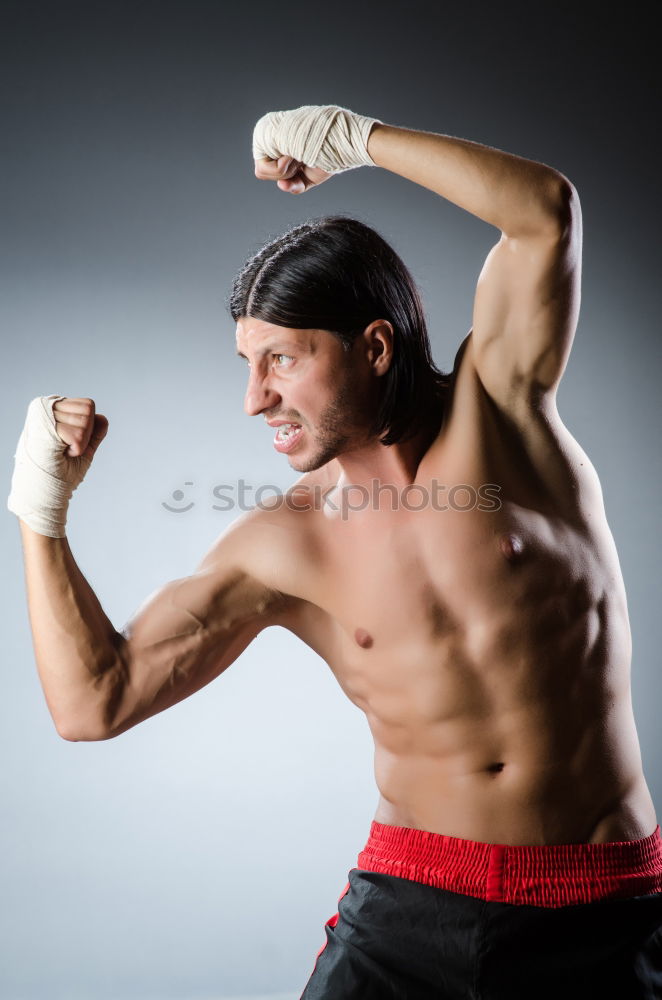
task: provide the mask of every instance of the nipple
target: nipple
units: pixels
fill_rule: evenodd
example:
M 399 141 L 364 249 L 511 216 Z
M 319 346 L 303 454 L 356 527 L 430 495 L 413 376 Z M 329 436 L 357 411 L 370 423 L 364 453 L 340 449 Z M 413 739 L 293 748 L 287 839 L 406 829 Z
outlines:
M 505 558 L 511 561 L 517 558 L 523 551 L 524 546 L 520 536 L 513 534 L 502 535 L 500 542 L 500 549 Z
M 357 644 L 363 648 L 369 648 L 373 645 L 373 640 L 370 634 L 365 629 L 357 628 L 354 634 Z

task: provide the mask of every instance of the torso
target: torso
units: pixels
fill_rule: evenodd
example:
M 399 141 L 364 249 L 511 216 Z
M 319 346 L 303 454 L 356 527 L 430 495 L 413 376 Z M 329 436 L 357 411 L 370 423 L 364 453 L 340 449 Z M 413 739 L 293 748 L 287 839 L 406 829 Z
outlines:
M 278 569 L 280 585 L 296 602 L 288 626 L 325 659 L 347 696 L 365 713 L 375 744 L 375 776 L 380 795 L 375 820 L 485 842 L 509 844 L 539 844 L 630 840 L 648 836 L 657 826 L 654 807 L 643 774 L 630 696 L 630 637 L 624 586 L 595 471 L 554 412 L 518 423 L 500 411 L 481 387 L 472 364 L 470 345 L 461 362 L 447 419 L 419 465 L 415 484 L 423 489 L 409 491 L 409 506 L 420 506 L 424 495 L 448 506 L 450 487 L 460 484 L 472 488 L 454 491 L 454 509 L 390 510 L 388 499 L 345 517 L 328 509 L 271 513 L 292 530 Z M 299 489 L 332 482 L 332 469 L 300 479 Z

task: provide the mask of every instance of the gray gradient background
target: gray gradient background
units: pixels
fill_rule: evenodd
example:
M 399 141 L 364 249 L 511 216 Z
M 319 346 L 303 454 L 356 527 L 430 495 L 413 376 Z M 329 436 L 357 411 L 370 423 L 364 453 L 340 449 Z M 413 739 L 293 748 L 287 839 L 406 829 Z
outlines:
M 68 533 L 74 555 L 117 628 L 165 581 L 190 573 L 235 513 L 212 510 L 212 486 L 239 480 L 285 487 L 297 477 L 271 446 L 271 432 L 242 413 L 245 370 L 233 353 L 234 329 L 223 304 L 235 269 L 267 238 L 304 218 L 345 210 L 375 226 L 399 250 L 420 284 L 437 362 L 447 368 L 469 326 L 476 278 L 498 231 L 432 194 L 378 168 L 352 171 L 299 198 L 253 179 L 250 145 L 253 122 L 267 110 L 334 102 L 397 125 L 459 135 L 549 163 L 570 177 L 580 192 L 584 218 L 583 302 L 575 346 L 558 400 L 562 417 L 598 467 L 627 585 L 634 640 L 633 696 L 646 773 L 656 803 L 662 801 L 660 752 L 659 475 L 659 155 L 653 146 L 655 52 L 644 5 L 630 3 L 610 22 L 602 5 L 542 5 L 482 4 L 240 4 L 229 14 L 215 3 L 28 3 L 1 5 L 2 455 L 8 491 L 14 448 L 30 398 L 52 392 L 93 397 L 110 422 L 110 431 L 70 509 Z M 324 662 L 283 629 L 266 630 L 221 678 L 188 700 L 111 742 L 65 743 L 54 731 L 36 675 L 26 611 L 18 527 L 8 512 L 0 524 L 3 560 L 2 772 L 0 994 L 4 998 L 213 998 L 256 995 L 299 996 L 376 807 L 371 740 L 362 714 L 343 697 Z M 161 506 L 180 488 L 194 508 L 171 514 Z

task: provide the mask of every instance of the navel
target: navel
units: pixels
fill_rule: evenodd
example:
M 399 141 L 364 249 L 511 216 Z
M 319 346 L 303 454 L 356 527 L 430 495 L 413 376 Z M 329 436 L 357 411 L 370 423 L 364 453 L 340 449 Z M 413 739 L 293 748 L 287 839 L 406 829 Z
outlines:
M 356 628 L 354 635 L 355 639 L 358 645 L 366 649 L 371 647 L 373 643 L 373 638 L 364 628 Z
M 516 560 L 524 552 L 524 546 L 521 537 L 515 534 L 510 533 L 501 536 L 499 541 L 500 549 L 503 555 L 507 560 L 512 561 Z
M 485 769 L 490 773 L 499 773 L 503 770 L 505 766 L 504 762 L 495 762 L 491 764 Z

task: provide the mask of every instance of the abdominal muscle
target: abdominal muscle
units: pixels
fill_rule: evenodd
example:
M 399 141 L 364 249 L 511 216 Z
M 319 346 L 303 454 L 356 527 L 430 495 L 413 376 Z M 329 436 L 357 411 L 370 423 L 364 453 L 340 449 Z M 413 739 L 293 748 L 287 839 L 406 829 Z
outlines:
M 545 711 L 528 708 L 526 712 L 512 714 L 513 734 L 504 731 L 503 719 L 461 717 L 432 726 L 418 726 L 406 752 L 399 752 L 393 748 L 404 739 L 402 730 L 393 730 L 366 712 L 375 742 L 375 776 L 380 795 L 374 819 L 380 823 L 417 829 L 480 842 L 516 845 L 591 843 L 633 840 L 648 836 L 657 827 L 654 806 L 643 775 L 632 712 L 627 699 L 591 725 L 587 720 L 580 738 L 564 730 L 569 720 L 557 711 L 545 718 Z M 428 748 L 433 741 L 446 746 L 443 751 L 432 753 Z
M 629 841 L 649 836 L 657 827 L 654 807 L 644 776 L 631 699 L 629 669 L 624 649 L 586 642 L 594 612 L 584 611 L 585 626 L 553 630 L 538 613 L 524 614 L 513 627 L 508 600 L 501 611 L 477 615 L 477 632 L 461 619 L 433 639 L 417 619 L 423 604 L 411 586 L 412 601 L 401 613 L 391 601 L 388 615 L 374 615 L 371 629 L 335 627 L 336 640 L 321 649 L 345 694 L 366 716 L 374 741 L 374 771 L 379 794 L 375 821 L 488 843 L 527 845 Z M 350 615 L 360 600 L 358 593 L 346 608 Z
M 374 769 L 379 795 L 375 821 L 486 843 L 526 845 L 628 841 L 649 837 L 657 825 L 654 806 L 644 777 L 631 700 L 627 641 L 618 621 L 620 593 L 595 600 L 563 573 L 556 581 L 553 566 L 534 563 L 514 578 L 501 577 L 492 588 L 490 544 L 483 564 L 470 566 L 465 585 L 461 560 L 445 549 L 456 588 L 431 587 L 425 574 L 392 575 L 387 560 L 397 558 L 392 545 L 356 561 L 354 573 L 329 573 L 326 578 L 334 613 L 323 618 L 332 624 L 318 630 L 324 636 L 314 646 L 327 662 L 346 695 L 365 714 L 375 743 Z M 350 579 L 351 587 L 332 586 L 337 579 Z

